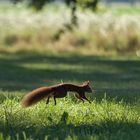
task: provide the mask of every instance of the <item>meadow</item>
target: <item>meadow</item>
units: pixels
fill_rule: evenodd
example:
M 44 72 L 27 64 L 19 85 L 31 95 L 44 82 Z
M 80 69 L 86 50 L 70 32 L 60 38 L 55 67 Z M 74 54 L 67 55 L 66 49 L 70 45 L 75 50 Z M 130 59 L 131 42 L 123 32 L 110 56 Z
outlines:
M 138 140 L 140 136 L 139 134 L 140 128 L 140 96 L 139 92 L 140 78 L 139 74 L 140 63 L 138 59 L 134 58 L 130 60 L 125 58 L 112 58 L 96 56 L 68 55 L 42 55 L 20 54 L 4 54 L 0 56 L 0 64 L 1 68 L 0 75 L 0 83 L 1 87 L 0 96 L 0 125 L 1 139 L 74 139 L 93 139 L 97 140 L 108 139 L 113 140 L 118 139 L 122 140 L 125 139 L 129 140 L 133 139 Z M 47 106 L 44 100 L 31 108 L 23 109 L 20 105 L 20 101 L 23 95 L 35 88 L 42 86 L 50 85 L 63 82 L 72 82 L 76 84 L 81 84 L 86 80 L 90 80 L 91 87 L 94 89 L 94 93 L 87 93 L 86 95 L 92 102 L 90 105 L 88 102 L 82 103 L 75 98 L 71 92 L 65 99 L 57 99 L 57 104 L 55 107 L 53 100 Z
M 107 11 L 104 13 L 92 14 L 88 11 L 78 13 L 79 17 L 79 27 L 71 31 L 66 31 L 60 34 L 65 25 L 65 21 L 69 21 L 69 9 L 64 14 L 65 7 L 60 10 L 56 8 L 45 9 L 39 13 L 35 13 L 22 7 L 18 4 L 17 7 L 4 8 L 0 7 L 0 140 L 76 140 L 139 140 L 140 136 L 140 74 L 140 48 L 140 42 L 139 9 L 127 9 L 131 12 L 126 13 L 123 9 Z M 67 97 L 62 99 L 57 99 L 57 105 L 54 105 L 53 99 L 47 106 L 44 100 L 33 106 L 27 109 L 20 106 L 20 102 L 24 94 L 38 87 L 51 85 L 63 82 L 78 84 L 82 84 L 86 80 L 90 80 L 90 84 L 94 92 L 85 94 L 92 101 L 91 105 L 87 102 L 83 103 L 75 98 L 71 92 Z M 54 12 L 52 18 L 52 11 Z

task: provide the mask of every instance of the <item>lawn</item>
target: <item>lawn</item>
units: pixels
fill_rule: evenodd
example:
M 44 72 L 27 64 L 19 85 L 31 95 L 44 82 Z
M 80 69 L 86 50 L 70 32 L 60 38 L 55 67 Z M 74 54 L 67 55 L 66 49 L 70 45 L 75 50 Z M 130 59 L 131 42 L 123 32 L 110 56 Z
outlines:
M 68 54 L 33 54 L 28 53 L 24 54 L 1 54 L 0 57 L 0 97 L 0 139 L 27 139 L 62 139 L 69 139 L 67 140 L 76 139 L 106 140 L 138 140 L 140 137 L 140 77 L 140 60 L 136 57 L 131 58 L 129 57 L 114 57 L 92 56 Z M 83 103 L 74 98 L 72 92 L 65 98 L 61 99 L 57 99 L 57 104 L 55 107 L 53 100 L 47 106 L 44 100 L 32 107 L 25 109 L 22 108 L 19 103 L 23 95 L 35 88 L 42 86 L 46 86 L 62 82 L 71 82 L 77 84 L 81 84 L 84 80 L 89 80 L 92 88 L 94 89 L 94 93 L 85 95 L 92 101 L 91 105 L 87 102 Z

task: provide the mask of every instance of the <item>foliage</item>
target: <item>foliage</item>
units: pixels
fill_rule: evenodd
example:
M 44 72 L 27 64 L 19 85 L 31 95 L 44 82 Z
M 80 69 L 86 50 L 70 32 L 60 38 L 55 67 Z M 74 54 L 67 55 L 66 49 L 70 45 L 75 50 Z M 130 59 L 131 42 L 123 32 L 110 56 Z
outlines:
M 84 8 L 88 8 L 94 10 L 96 10 L 97 6 L 99 0 L 85 0 L 87 1 L 83 0 L 64 0 L 65 3 L 70 7 L 71 11 L 71 23 L 69 25 L 72 30 L 73 26 L 77 26 L 78 19 L 76 14 L 77 10 L 77 5 L 79 5 Z M 54 0 L 29 0 L 28 2 L 29 6 L 31 6 L 35 8 L 37 10 L 41 10 L 44 6 L 46 4 L 50 2 L 56 1 Z M 23 0 L 13 0 L 11 1 L 18 2 L 25 1 Z M 68 27 L 67 29 L 69 29 Z
M 76 0 L 79 2 L 77 2 L 81 7 L 90 9 L 94 11 L 97 9 L 97 6 L 99 2 L 99 0 Z
M 9 7 L 1 8 L 0 17 L 1 20 L 0 25 L 0 51 L 7 52 L 40 52 L 38 53 L 54 52 L 58 53 L 63 52 L 80 53 L 84 54 L 109 55 L 107 54 L 116 55 L 127 55 L 131 55 L 140 56 L 140 27 L 139 9 L 136 9 L 135 14 L 122 13 L 118 15 L 117 11 L 120 11 L 120 9 L 116 10 L 109 11 L 108 9 L 107 13 L 97 14 L 96 15 L 88 11 L 84 13 L 80 11 L 77 12 L 78 18 L 78 27 L 74 28 L 73 27 L 73 31 L 68 30 L 64 32 L 64 23 L 69 23 L 69 18 L 70 16 L 69 11 L 66 6 L 62 8 L 54 7 L 49 5 L 42 11 L 37 14 L 32 12 L 28 9 L 23 8 L 19 9 L 19 7 Z M 134 11 L 135 9 L 130 9 L 130 8 L 126 11 Z M 111 12 L 115 13 L 115 15 Z
M 29 3 L 29 5 L 35 7 L 37 11 L 38 10 L 41 10 L 45 4 L 53 1 L 54 0 L 30 0 Z
M 92 10 L 97 8 L 97 3 L 98 5 L 99 0 L 64 0 L 65 3 L 69 6 L 74 5 L 78 5 L 84 8 L 87 8 L 92 9 Z M 38 10 L 41 10 L 45 4 L 55 1 L 56 0 L 29 0 L 28 3 L 33 6 Z M 10 0 L 13 1 L 15 3 L 25 1 L 27 0 Z

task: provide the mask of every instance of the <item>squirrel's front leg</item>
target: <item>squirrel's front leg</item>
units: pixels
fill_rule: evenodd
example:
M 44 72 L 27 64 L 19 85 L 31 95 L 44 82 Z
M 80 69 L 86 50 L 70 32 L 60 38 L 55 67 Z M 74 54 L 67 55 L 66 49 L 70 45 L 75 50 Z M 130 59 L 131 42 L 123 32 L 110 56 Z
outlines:
M 78 93 L 80 98 L 87 100 L 90 104 L 91 102 L 91 101 L 87 99 L 84 92 L 80 92 L 82 93 Z
M 83 95 L 80 97 L 86 100 L 90 103 L 92 102 L 86 98 L 85 95 Z
M 79 95 L 75 94 L 75 97 L 79 99 L 84 103 L 84 101 Z

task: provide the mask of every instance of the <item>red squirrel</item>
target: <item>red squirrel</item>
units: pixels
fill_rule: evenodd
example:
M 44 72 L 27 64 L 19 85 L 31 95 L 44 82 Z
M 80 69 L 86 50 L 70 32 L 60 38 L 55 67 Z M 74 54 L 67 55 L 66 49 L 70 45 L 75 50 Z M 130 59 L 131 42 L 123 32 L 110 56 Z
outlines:
M 75 97 L 76 97 L 84 102 L 84 99 L 88 101 L 90 104 L 91 102 L 86 98 L 85 93 L 86 92 L 87 92 L 91 93 L 92 91 L 91 87 L 89 85 L 89 81 L 85 81 L 82 85 L 77 85 L 65 83 L 55 85 L 46 87 L 48 86 L 38 88 L 32 91 L 25 95 L 21 101 L 22 108 L 23 107 L 28 107 L 34 104 L 35 104 L 41 100 L 45 98 L 47 98 L 46 103 L 47 105 L 49 102 L 50 97 L 53 97 L 54 98 L 55 106 L 56 104 L 56 98 L 62 98 L 66 96 L 68 91 L 73 92 L 77 92 L 75 93 Z

